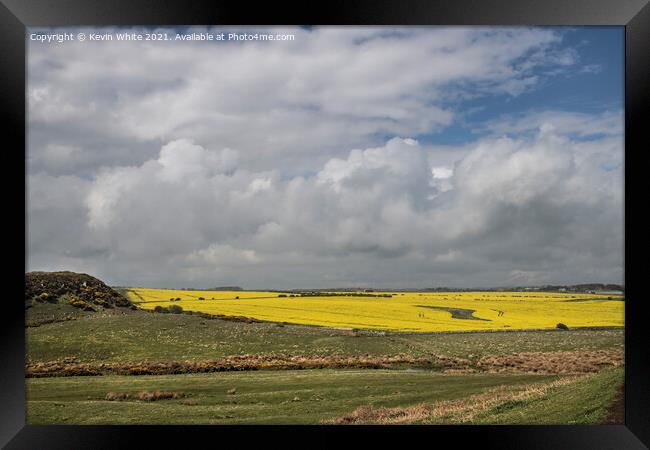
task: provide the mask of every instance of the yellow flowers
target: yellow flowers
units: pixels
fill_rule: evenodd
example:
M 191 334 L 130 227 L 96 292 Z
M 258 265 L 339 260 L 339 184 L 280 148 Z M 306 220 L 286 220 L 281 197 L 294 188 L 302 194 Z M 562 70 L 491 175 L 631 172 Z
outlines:
M 171 299 L 186 311 L 198 311 L 215 315 L 242 316 L 268 321 L 336 327 L 418 332 L 546 328 L 555 328 L 559 322 L 570 328 L 604 326 L 624 326 L 624 302 L 620 296 L 607 296 L 592 294 L 524 292 L 374 292 L 385 296 L 345 296 L 342 292 L 332 296 L 301 296 L 291 297 L 292 293 L 237 291 L 192 291 L 136 288 L 128 291 L 129 299 L 144 309 L 152 309 L 157 306 L 169 306 Z

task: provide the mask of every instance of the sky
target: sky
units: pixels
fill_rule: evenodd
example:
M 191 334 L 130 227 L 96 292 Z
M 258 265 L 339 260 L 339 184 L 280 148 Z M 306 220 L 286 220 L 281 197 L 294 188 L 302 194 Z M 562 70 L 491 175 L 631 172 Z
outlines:
M 27 34 L 28 57 L 27 238 L 27 271 L 69 270 L 91 274 L 112 285 L 178 288 L 235 285 L 250 289 L 353 287 L 396 288 L 525 286 L 595 282 L 623 283 L 624 201 L 623 98 L 623 27 L 323 27 L 241 28 L 195 27 L 179 29 L 111 28 L 31 28 Z M 230 32 L 293 34 L 291 41 L 175 41 L 176 34 Z M 63 33 L 111 34 L 113 41 L 40 41 L 29 36 Z M 167 33 L 171 41 L 117 41 L 114 36 L 122 32 Z

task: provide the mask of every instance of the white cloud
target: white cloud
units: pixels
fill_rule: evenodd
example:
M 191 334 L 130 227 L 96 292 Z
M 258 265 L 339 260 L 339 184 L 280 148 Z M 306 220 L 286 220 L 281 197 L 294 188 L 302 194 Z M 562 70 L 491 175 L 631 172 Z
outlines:
M 610 267 L 620 267 L 622 238 L 622 169 L 602 170 L 597 155 L 610 153 L 611 141 L 592 141 L 588 147 L 546 126 L 531 139 L 489 138 L 479 141 L 451 167 L 434 165 L 436 152 L 409 139 L 393 138 L 381 147 L 351 150 L 345 159 L 332 158 L 312 177 L 279 178 L 271 172 L 254 172 L 223 163 L 224 152 L 206 148 L 185 139 L 162 146 L 158 158 L 134 167 L 116 167 L 92 180 L 85 199 L 88 214 L 84 232 L 103 245 L 102 271 L 116 271 L 107 267 L 117 260 L 132 272 L 142 264 L 163 279 L 211 283 L 215 277 L 225 283 L 232 279 L 248 285 L 264 278 L 270 287 L 319 286 L 326 278 L 344 284 L 357 280 L 372 284 L 397 285 L 417 282 L 419 287 L 429 285 L 433 277 L 442 277 L 446 284 L 463 284 L 463 274 L 485 282 L 524 280 L 523 273 L 535 273 L 535 280 L 548 281 L 568 276 L 580 279 L 588 270 L 612 280 L 621 275 Z M 63 197 L 41 206 L 57 211 Z M 74 177 L 53 178 L 65 189 Z M 168 176 L 170 149 L 177 170 Z M 554 264 L 540 271 L 541 259 Z M 582 269 L 575 261 L 592 261 Z M 37 177 L 29 181 L 38 185 L 44 182 Z M 292 279 L 291 269 L 301 276 Z M 344 268 L 348 271 L 330 278 Z M 444 189 L 435 183 L 448 183 Z M 39 209 L 33 204 L 31 215 Z
M 206 248 L 195 251 L 189 254 L 186 258 L 188 262 L 202 266 L 206 265 L 215 266 L 237 266 L 243 263 L 247 264 L 256 263 L 260 260 L 255 251 L 235 248 L 230 245 L 212 244 Z
M 134 165 L 152 158 L 162 144 L 189 137 L 210 148 L 237 148 L 244 164 L 257 171 L 290 165 L 294 174 L 318 168 L 332 156 L 343 157 L 348 148 L 365 148 L 382 144 L 379 135 L 415 136 L 438 131 L 454 122 L 456 114 L 449 100 L 490 96 L 500 93 L 516 96 L 534 87 L 539 80 L 531 71 L 537 67 L 567 63 L 555 55 L 562 36 L 552 29 L 504 28 L 415 27 L 387 29 L 379 27 L 323 27 L 309 31 L 298 28 L 269 30 L 296 34 L 294 42 L 263 42 L 215 43 L 195 42 L 135 42 L 113 41 L 52 46 L 29 41 L 29 121 L 31 164 L 33 170 L 54 170 L 41 156 L 48 144 L 82 147 L 86 158 L 81 167 L 92 175 L 105 164 L 107 151 L 113 159 L 107 165 Z M 79 173 L 79 165 L 59 166 L 58 173 Z M 123 150 L 137 144 L 143 150 L 136 152 Z
M 230 149 L 226 148 L 219 152 L 209 151 L 187 139 L 178 139 L 167 144 L 161 149 L 158 162 L 162 167 L 160 174 L 161 178 L 167 181 L 188 183 L 197 177 L 202 177 L 209 176 L 215 173 L 227 173 L 231 172 L 236 168 L 238 161 L 238 153 Z
M 498 135 L 503 134 L 517 134 L 535 132 L 543 125 L 552 126 L 557 132 L 583 138 L 588 137 L 597 137 L 603 135 L 609 136 L 622 135 L 623 131 L 623 111 L 606 111 L 595 115 L 591 114 L 568 111 L 547 110 L 545 111 L 531 111 L 526 114 L 517 116 L 502 117 L 486 124 L 484 130 Z
M 101 186 L 101 189 L 92 189 L 86 197 L 85 202 L 88 208 L 88 225 L 92 228 L 105 228 L 109 227 L 115 218 L 114 208 L 124 194 L 138 184 L 138 177 L 145 175 L 138 172 L 137 168 L 126 168 L 104 172 L 99 175 L 96 180 L 94 186 Z
M 622 281 L 623 205 L 622 115 L 617 110 L 596 114 L 541 110 L 503 117 L 478 128 L 483 138 L 457 146 L 430 145 L 430 136 L 458 120 L 457 102 L 497 95 L 516 96 L 533 89 L 543 76 L 537 68 L 565 71 L 578 61 L 576 53 L 556 48 L 562 36 L 551 29 L 491 28 L 328 28 L 279 30 L 297 33 L 295 42 L 161 45 L 148 43 L 48 46 L 30 44 L 29 93 L 28 265 L 32 269 L 80 269 L 119 284 L 171 286 L 241 284 L 248 288 L 323 287 L 361 285 L 405 287 L 489 285 L 520 282 Z
M 452 177 L 454 172 L 452 168 L 445 166 L 440 166 L 438 167 L 433 167 L 432 166 L 431 171 L 433 178 L 438 179 L 447 179 Z

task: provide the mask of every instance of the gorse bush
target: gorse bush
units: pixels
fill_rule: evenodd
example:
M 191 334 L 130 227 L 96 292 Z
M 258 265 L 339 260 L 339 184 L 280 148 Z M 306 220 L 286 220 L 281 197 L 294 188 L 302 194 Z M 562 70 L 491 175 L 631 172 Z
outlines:
M 46 292 L 43 292 L 35 298 L 38 301 L 43 302 L 56 303 L 58 302 L 58 298 L 54 295 L 52 295 Z

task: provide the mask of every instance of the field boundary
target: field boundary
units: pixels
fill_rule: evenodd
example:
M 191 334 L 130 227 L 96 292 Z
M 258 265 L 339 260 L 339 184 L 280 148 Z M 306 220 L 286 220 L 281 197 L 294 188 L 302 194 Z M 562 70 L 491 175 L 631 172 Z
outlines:
M 545 375 L 561 374 L 566 375 L 593 373 L 607 366 L 624 366 L 624 354 L 622 350 L 596 350 L 592 351 L 528 352 L 497 356 L 485 356 L 476 360 L 432 354 L 426 357 L 417 357 L 406 354 L 387 356 L 370 355 L 356 356 L 332 355 L 309 356 L 278 354 L 253 354 L 235 355 L 216 360 L 148 362 L 135 364 L 123 363 L 76 363 L 73 358 L 44 362 L 26 364 L 25 376 L 29 378 L 83 376 L 120 375 L 158 375 L 234 371 L 273 370 L 330 369 L 352 368 L 379 369 L 417 367 L 446 374 L 498 373 L 519 373 Z

